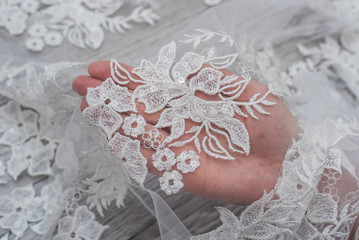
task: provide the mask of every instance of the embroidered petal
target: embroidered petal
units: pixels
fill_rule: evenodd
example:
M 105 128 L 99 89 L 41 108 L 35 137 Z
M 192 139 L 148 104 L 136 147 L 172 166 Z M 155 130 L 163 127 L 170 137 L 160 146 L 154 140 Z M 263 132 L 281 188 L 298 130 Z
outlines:
M 13 154 L 10 160 L 7 164 L 7 170 L 14 180 L 17 180 L 17 177 L 25 170 L 26 170 L 29 165 L 27 158 L 28 157 L 24 151 L 23 153 L 23 146 L 18 146 L 13 148 Z
M 232 143 L 239 147 L 243 149 L 243 150 L 248 156 L 250 149 L 250 141 L 248 132 L 245 126 L 240 120 L 233 118 L 226 118 L 221 121 L 219 121 L 215 122 L 216 125 L 224 129 L 229 133 Z
M 1 198 L 0 199 L 0 216 L 5 216 L 10 214 L 15 210 L 14 207 L 12 200 L 12 199 L 6 196 Z
M 218 93 L 220 86 L 220 81 L 224 74 L 221 72 L 217 70 L 210 68 L 203 68 L 197 75 L 190 79 L 189 86 L 191 90 L 198 90 L 206 93 L 212 95 Z
M 57 232 L 59 235 L 63 233 L 70 233 L 72 231 L 73 223 L 73 217 L 68 216 L 64 216 L 66 217 L 61 218 L 58 222 Z
M 158 77 L 162 80 L 171 80 L 170 76 L 169 75 L 169 71 L 172 65 L 173 61 L 175 57 L 176 50 L 176 46 L 175 42 L 172 41 L 171 43 L 165 46 L 160 50 L 158 60 L 155 65 L 155 70 Z
M 31 186 L 24 187 L 20 187 L 13 190 L 11 195 L 13 199 L 20 203 L 26 203 L 32 200 L 35 196 L 35 192 L 32 186 L 30 185 Z
M 100 237 L 105 229 L 109 227 L 105 226 L 104 226 L 93 220 L 94 221 L 89 222 L 88 224 L 84 225 L 81 226 L 77 229 L 76 234 L 80 239 L 93 240 L 99 240 L 100 238 Z
M 187 89 L 185 86 L 176 84 L 170 84 L 157 83 L 153 84 L 144 85 L 140 86 L 135 89 L 134 94 L 139 101 L 144 103 L 146 107 L 145 112 L 148 113 L 153 113 L 163 109 L 166 105 L 171 99 L 176 98 L 186 93 Z
M 307 210 L 307 217 L 311 222 L 316 223 L 330 222 L 334 222 L 336 221 L 337 211 L 337 205 L 331 197 L 330 195 L 317 193 L 313 198 Z
M 138 76 L 143 80 L 150 82 L 155 82 L 159 80 L 159 77 L 156 75 L 154 67 L 152 63 L 146 60 L 142 60 L 140 66 L 141 67 L 134 68 L 132 71 L 132 73 L 136 74 Z
M 43 219 L 46 215 L 46 210 L 44 207 L 44 202 L 39 198 L 34 198 L 24 209 L 23 215 L 26 220 L 30 222 L 35 222 Z
M 122 117 L 116 112 L 106 105 L 95 105 L 85 109 L 83 113 L 84 117 L 89 120 L 92 124 L 98 127 L 103 130 L 103 131 L 108 137 L 112 135 L 117 129 L 119 129 L 123 121 Z
M 95 219 L 95 214 L 89 210 L 88 209 L 86 206 L 81 206 L 77 208 L 74 217 L 74 221 L 73 223 L 75 228 L 78 228 L 85 225 L 89 223 Z
M 176 82 L 183 83 L 189 75 L 194 73 L 198 71 L 202 66 L 204 61 L 204 57 L 195 53 L 192 52 L 188 52 L 182 57 L 180 61 L 176 63 L 172 69 L 172 75 L 175 81 Z
M 13 215 L 3 217 L 0 222 L 0 226 L 3 228 L 7 229 L 11 229 L 12 233 L 13 233 L 18 236 L 21 236 L 28 226 L 28 223 L 17 214 L 13 214 Z

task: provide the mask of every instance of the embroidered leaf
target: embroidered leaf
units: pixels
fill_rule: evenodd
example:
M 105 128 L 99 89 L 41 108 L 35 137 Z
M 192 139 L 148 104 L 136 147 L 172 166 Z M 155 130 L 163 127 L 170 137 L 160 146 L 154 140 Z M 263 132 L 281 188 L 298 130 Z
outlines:
M 171 134 L 170 136 L 173 140 L 178 138 L 184 134 L 185 128 L 185 121 L 184 119 L 180 119 L 172 125 L 171 130 Z
M 124 85 L 128 83 L 129 82 L 128 80 L 132 79 L 129 72 L 119 63 L 115 60 L 113 58 L 110 62 L 111 76 L 113 80 L 117 83 L 121 85 Z
M 307 210 L 307 219 L 314 223 L 334 222 L 336 221 L 337 211 L 337 205 L 333 200 L 330 195 L 318 193 L 313 198 Z
M 159 77 L 156 75 L 154 67 L 152 63 L 146 60 L 142 60 L 140 66 L 141 67 L 134 68 L 132 71 L 132 73 L 136 74 L 138 76 L 142 79 L 149 82 L 155 82 L 159 80 Z
M 249 115 L 258 120 L 260 119 L 255 115 L 253 111 L 250 107 L 251 106 L 245 105 L 246 111 L 247 111 Z
M 212 95 L 218 93 L 218 92 L 220 85 L 220 81 L 223 75 L 223 73 L 217 70 L 210 68 L 203 68 L 195 77 L 191 78 L 189 85 L 192 90 L 199 90 L 208 94 Z
M 267 115 L 270 115 L 270 113 L 266 112 L 262 107 L 256 104 L 253 105 L 254 109 L 256 109 L 259 113 Z
M 196 147 L 199 154 L 201 151 L 201 146 L 198 138 L 196 137 L 194 141 Z
M 173 125 L 181 119 L 179 116 L 177 116 L 175 109 L 171 108 L 170 109 L 166 109 L 161 113 L 160 118 L 158 122 L 155 126 L 155 128 L 161 128 L 168 127 Z
M 215 122 L 216 125 L 226 130 L 230 135 L 231 142 L 235 145 L 239 147 L 248 155 L 250 150 L 250 146 L 249 135 L 247 130 L 245 126 L 240 120 L 233 118 L 226 118 L 221 121 L 219 121 Z
M 225 56 L 217 57 L 210 58 L 206 60 L 207 63 L 214 68 L 219 69 L 223 69 L 228 67 L 233 64 L 238 55 L 238 53 L 234 54 L 230 54 Z

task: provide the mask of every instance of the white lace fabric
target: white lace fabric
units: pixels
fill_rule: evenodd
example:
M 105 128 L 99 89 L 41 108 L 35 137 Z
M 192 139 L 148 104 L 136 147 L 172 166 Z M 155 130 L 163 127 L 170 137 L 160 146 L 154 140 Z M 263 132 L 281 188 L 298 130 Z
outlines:
M 149 1 L 109 0 L 111 1 L 87 0 L 64 1 L 58 0 L 2 0 L 0 3 L 0 10 L 1 16 L 0 23 L 0 27 L 6 29 L 10 35 L 20 35 L 26 33 L 26 38 L 24 42 L 25 47 L 30 51 L 39 52 L 44 50 L 46 46 L 53 47 L 58 47 L 67 39 L 72 45 L 82 48 L 98 49 L 103 43 L 105 36 L 105 31 L 112 33 L 122 33 L 132 28 L 134 24 L 143 23 L 154 25 L 159 18 L 155 11 L 155 7 L 159 4 L 154 1 L 148 0 Z M 130 5 L 130 13 L 124 14 L 123 8 L 127 5 Z
M 166 194 L 177 194 L 183 186 L 182 177 L 201 167 L 200 151 L 224 161 L 235 161 L 231 153 L 237 151 L 244 155 L 251 151 L 249 133 L 237 116 L 261 120 L 263 116 L 271 113 L 273 103 L 266 99 L 270 93 L 280 94 L 298 121 L 299 135 L 293 141 L 284 159 L 281 174 L 274 189 L 249 206 L 238 217 L 224 207 L 217 207 L 222 225 L 210 232 L 191 239 L 347 239 L 350 233 L 359 233 L 353 226 L 359 212 L 358 117 L 358 63 L 357 27 L 355 23 L 358 2 L 348 0 L 287 2 L 259 1 L 240 1 L 212 9 L 193 24 L 169 40 L 148 60 L 142 60 L 130 73 L 116 60 L 111 60 L 111 76 L 100 87 L 89 89 L 86 99 L 90 106 L 83 112 L 91 126 L 82 118 L 75 95 L 69 92 L 70 83 L 81 63 L 63 62 L 51 64 L 29 63 L 22 66 L 7 64 L 0 71 L 0 94 L 9 98 L 0 102 L 0 240 L 23 239 L 32 234 L 40 239 L 52 235 L 56 239 L 75 239 L 98 240 L 110 226 L 101 225 L 101 217 L 95 217 L 94 212 L 105 216 L 107 207 L 113 202 L 119 207 L 123 206 L 126 192 L 144 188 L 153 199 L 162 239 L 189 239 L 189 232 L 162 199 L 144 187 L 146 182 L 148 160 L 140 152 L 141 146 L 153 150 L 153 166 L 164 174 L 159 180 L 160 187 Z M 128 28 L 121 23 L 135 21 L 135 16 L 141 15 L 139 22 L 157 20 L 151 9 L 138 8 L 131 18 L 117 18 L 111 15 L 124 6 L 122 1 L 90 1 L 71 1 L 79 7 L 67 12 L 68 1 L 12 1 L 0 0 L 0 11 L 10 18 L 0 18 L 0 26 L 13 35 L 23 34 L 28 37 L 30 49 L 40 51 L 46 46 L 60 46 L 66 37 L 73 45 L 95 49 L 103 43 L 104 31 L 118 31 Z M 267 93 L 253 95 L 249 101 L 233 103 L 235 99 L 244 92 L 248 83 L 256 80 L 271 86 Z M 136 107 L 136 101 L 144 104 L 146 113 L 153 114 L 162 111 L 157 123 L 150 130 Z M 94 27 L 73 25 L 65 32 L 59 28 L 78 20 L 83 21 L 91 18 Z M 45 13 L 56 22 L 43 26 L 43 18 L 34 18 L 37 13 Z M 218 97 L 216 101 L 197 97 L 194 92 Z M 213 132 L 224 135 L 225 144 L 217 142 Z M 193 148 L 177 153 L 174 149 L 192 144 Z M 185 123 L 189 120 L 197 124 L 186 132 Z M 87 14 L 75 19 L 71 14 L 81 10 Z M 133 91 L 128 91 L 127 85 L 134 81 L 138 87 Z M 229 69 L 233 74 L 225 77 L 221 69 Z M 301 55 L 297 61 L 291 58 L 294 52 Z M 39 179 L 49 179 L 44 185 L 38 185 Z M 198 138 L 200 131 L 207 133 L 203 139 Z M 99 18 L 105 19 L 106 25 L 99 25 Z M 180 137 L 185 134 L 191 136 L 186 141 Z M 170 129 L 170 134 L 163 134 L 163 128 Z M 220 1 L 204 1 L 211 5 Z M 307 17 L 313 21 L 309 24 L 305 21 Z M 336 30 L 340 35 L 329 35 Z M 142 3 L 133 1 L 131 6 Z
M 275 103 L 266 99 L 270 93 L 275 92 L 270 86 L 268 92 L 253 94 L 249 101 L 236 101 L 246 90 L 247 86 L 251 79 L 251 75 L 244 75 L 240 76 L 232 75 L 225 76 L 220 70 L 231 66 L 237 59 L 238 53 L 221 56 L 212 56 L 210 52 L 203 56 L 193 52 L 186 52 L 178 62 L 174 63 L 177 45 L 174 41 L 160 49 L 157 62 L 153 64 L 146 60 L 141 60 L 141 66 L 133 69 L 131 74 L 115 60 L 111 60 L 111 77 L 95 88 L 89 88 L 86 98 L 89 107 L 84 110 L 84 116 L 95 126 L 101 129 L 108 139 L 111 150 L 116 155 L 121 158 L 125 151 L 120 147 L 114 147 L 114 142 L 126 148 L 124 142 L 132 142 L 138 146 L 132 149 L 138 157 L 127 158 L 126 164 L 139 165 L 146 169 L 146 160 L 138 161 L 141 155 L 138 140 L 132 140 L 128 137 L 136 137 L 141 134 L 141 138 L 146 139 L 148 145 L 157 151 L 152 157 L 154 167 L 160 171 L 165 171 L 164 176 L 160 178 L 161 188 L 168 194 L 177 193 L 183 185 L 181 181 L 182 177 L 180 173 L 184 174 L 195 171 L 200 165 L 199 154 L 203 151 L 207 154 L 218 159 L 229 160 L 235 160 L 229 151 L 242 153 L 248 155 L 250 151 L 249 135 L 245 126 L 236 116 L 259 119 L 256 115 L 260 114 L 271 115 L 263 107 L 271 108 Z M 145 113 L 151 114 L 162 111 L 159 119 L 152 130 L 145 132 L 144 125 L 144 119 L 141 115 L 137 115 L 136 99 L 145 105 Z M 207 35 L 206 41 L 212 40 L 220 43 L 233 45 L 233 39 L 229 36 L 214 32 L 199 29 L 197 32 Z M 161 137 L 161 141 L 146 137 L 153 130 L 158 132 L 162 128 L 171 128 L 170 134 L 166 137 Z M 172 149 L 182 147 L 189 144 L 195 144 L 196 150 L 182 151 L 177 157 Z M 197 96 L 195 92 L 201 92 L 209 96 L 218 96 L 220 101 L 208 100 Z M 126 86 L 130 82 L 142 84 L 130 94 Z M 186 131 L 186 120 L 190 120 L 197 125 Z M 223 146 L 217 134 L 225 138 L 227 146 Z M 140 123 L 134 129 L 128 121 L 134 123 L 138 118 Z M 123 120 L 121 113 L 134 112 Z M 133 172 L 129 170 L 131 176 L 138 176 L 140 171 Z M 122 126 L 124 135 L 117 132 Z M 199 137 L 202 132 L 206 134 L 203 138 Z M 185 40 L 185 44 L 191 44 L 191 41 Z M 246 68 L 242 67 L 242 71 L 248 72 Z M 195 48 L 204 40 L 200 40 Z M 139 176 L 143 180 L 146 176 Z M 168 183 L 174 181 L 173 186 Z M 148 171 L 142 171 L 144 175 Z M 205 64 L 211 66 L 206 68 Z M 176 166 L 177 170 L 172 170 Z

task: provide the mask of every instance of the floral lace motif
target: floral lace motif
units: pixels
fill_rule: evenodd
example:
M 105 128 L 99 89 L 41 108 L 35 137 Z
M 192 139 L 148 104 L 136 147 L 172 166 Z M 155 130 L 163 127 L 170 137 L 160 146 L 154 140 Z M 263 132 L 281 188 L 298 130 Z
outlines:
M 45 46 L 49 46 L 53 47 L 61 45 L 66 38 L 72 44 L 81 48 L 87 48 L 98 49 L 104 40 L 104 30 L 108 31 L 112 33 L 119 32 L 121 33 L 133 27 L 132 23 L 146 23 L 152 25 L 160 18 L 154 11 L 153 4 L 150 0 L 145 1 L 113 0 L 108 1 L 92 0 L 61 1 L 41 0 L 26 0 L 22 1 L 18 0 L 0 0 L 0 11 L 1 15 L 0 22 L 0 27 L 4 28 L 12 35 L 21 35 L 27 28 L 27 38 L 25 42 L 26 49 L 37 52 L 44 50 Z M 132 4 L 133 8 L 129 15 L 119 15 L 121 8 L 126 5 Z M 32 25 L 27 25 L 29 21 Z
M 176 193 L 183 184 L 179 184 L 182 178 L 178 177 L 179 171 L 170 171 L 176 166 L 184 174 L 195 171 L 200 165 L 199 155 L 202 151 L 215 158 L 227 160 L 235 160 L 230 152 L 238 152 L 248 155 L 250 150 L 249 135 L 245 125 L 235 116 L 250 117 L 259 120 L 256 113 L 270 115 L 262 106 L 272 106 L 276 102 L 270 102 L 265 98 L 273 91 L 271 86 L 265 94 L 258 93 L 253 95 L 248 102 L 237 101 L 248 85 L 253 74 L 241 74 L 243 78 L 233 75 L 225 76 L 221 69 L 227 68 L 236 61 L 238 53 L 215 57 L 209 53 L 206 57 L 193 52 L 186 52 L 179 61 L 175 63 L 177 45 L 174 41 L 160 49 L 157 62 L 155 64 L 143 59 L 140 66 L 132 70 L 132 74 L 116 61 L 111 59 L 111 77 L 98 87 L 89 89 L 86 98 L 89 107 L 84 110 L 84 116 L 94 125 L 102 130 L 107 136 L 111 150 L 115 156 L 121 158 L 124 150 L 119 147 L 113 147 L 114 142 L 123 141 L 128 138 L 118 134 L 121 124 L 125 135 L 136 138 L 141 132 L 145 147 L 156 149 L 156 153 L 152 157 L 154 166 L 158 171 L 167 171 L 160 181 L 161 187 L 167 194 Z M 144 132 L 144 119 L 141 115 L 137 116 L 133 113 L 126 117 L 123 124 L 123 117 L 125 112 L 137 112 L 135 100 L 145 105 L 144 113 L 151 114 L 160 112 L 160 117 L 153 129 L 148 132 Z M 193 40 L 189 34 L 185 43 L 194 43 L 194 49 L 203 41 L 207 41 L 216 36 L 220 36 L 220 42 L 228 41 L 233 46 L 233 39 L 221 33 L 212 33 L 205 30 L 197 30 L 204 34 Z M 197 150 L 184 151 L 176 158 L 173 148 L 179 148 L 193 142 Z M 125 85 L 130 82 L 141 84 L 130 94 Z M 165 137 L 159 132 L 160 128 L 171 128 L 170 135 Z M 210 101 L 203 97 L 197 97 L 197 92 L 209 97 L 218 97 L 217 101 Z M 218 139 L 218 134 L 227 140 L 227 147 L 223 145 Z M 189 129 L 185 131 L 188 120 L 196 124 Z M 138 122 L 136 128 L 129 127 L 134 121 Z M 168 180 L 172 180 L 176 183 L 171 187 Z M 200 139 L 200 133 L 205 133 L 204 137 Z M 243 73 L 245 68 L 243 64 L 241 73 Z M 140 156 L 139 147 L 137 151 Z M 135 177 L 134 173 L 129 175 Z M 139 177 L 144 179 L 144 175 Z
M 328 136 L 315 135 L 321 133 L 326 132 L 325 128 L 334 129 L 342 128 L 344 136 L 359 130 L 354 124 L 350 125 L 340 120 L 336 122 L 329 122 L 324 128 L 314 129 L 306 125 L 301 126 L 304 132 L 299 141 L 294 142 L 285 157 L 282 169 L 282 175 L 276 184 L 275 189 L 247 207 L 238 218 L 231 212 L 224 208 L 218 208 L 223 225 L 209 233 L 191 238 L 195 240 L 214 239 L 218 240 L 233 239 L 296 239 L 300 240 L 313 239 L 348 239 L 348 230 L 359 214 L 359 196 L 354 196 L 354 192 L 348 192 L 345 197 L 335 200 L 335 194 L 320 188 L 319 181 L 326 181 L 328 174 L 322 174 L 333 169 L 337 179 L 332 182 L 331 186 L 339 185 L 342 180 L 342 170 L 341 159 L 337 159 L 338 163 L 333 165 L 333 152 L 338 157 L 338 150 L 331 147 L 332 142 L 338 141 Z M 324 139 L 329 140 L 328 145 L 324 145 Z

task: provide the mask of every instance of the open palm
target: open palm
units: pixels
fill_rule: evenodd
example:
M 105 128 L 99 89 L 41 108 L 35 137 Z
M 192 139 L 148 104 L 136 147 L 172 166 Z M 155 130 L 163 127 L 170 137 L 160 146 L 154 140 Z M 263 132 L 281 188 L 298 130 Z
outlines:
M 236 160 L 228 160 L 218 159 L 209 155 L 203 151 L 199 152 L 201 166 L 194 172 L 183 175 L 184 189 L 191 193 L 220 201 L 241 204 L 248 204 L 260 198 L 263 194 L 264 190 L 268 191 L 272 189 L 280 172 L 284 156 L 290 144 L 293 132 L 296 124 L 296 120 L 282 101 L 277 97 L 271 94 L 266 99 L 277 104 L 271 106 L 265 106 L 265 111 L 270 112 L 270 115 L 260 115 L 258 120 L 250 117 L 246 117 L 235 115 L 235 117 L 243 123 L 247 129 L 250 139 L 250 153 L 247 155 L 226 149 Z M 73 82 L 73 89 L 84 97 L 87 93 L 87 89 L 99 86 L 107 79 L 111 76 L 110 65 L 109 61 L 99 61 L 90 65 L 88 69 L 90 76 L 79 76 Z M 268 90 L 266 86 L 260 83 L 254 81 L 250 81 L 245 90 L 235 101 L 249 101 L 254 94 L 258 93 L 265 94 Z M 143 103 L 136 101 L 138 114 L 143 116 L 146 121 L 146 130 L 150 131 L 157 123 L 163 110 L 152 114 L 145 113 L 146 106 Z M 161 176 L 163 173 L 154 168 L 152 162 L 152 156 L 156 151 L 141 146 L 141 152 L 148 161 L 147 167 L 151 173 Z M 192 142 L 181 147 L 172 147 L 171 150 L 177 155 L 186 150 L 196 150 L 196 145 Z M 219 100 L 218 96 L 210 95 L 197 91 L 195 96 L 208 101 L 214 101 Z M 200 125 L 200 123 L 194 122 L 190 119 L 186 119 L 185 130 L 189 130 L 194 126 Z M 126 85 L 130 92 L 133 92 L 140 84 L 131 82 Z M 161 128 L 160 131 L 164 137 L 171 135 L 171 128 Z M 226 139 L 222 135 L 214 133 L 216 138 L 221 142 L 225 143 Z M 232 75 L 228 70 L 222 70 L 224 77 Z M 85 99 L 81 106 L 83 111 L 88 105 Z M 198 138 L 203 139 L 207 133 L 201 131 Z M 123 65 L 130 72 L 133 68 Z M 179 140 L 188 138 L 188 136 L 184 135 Z M 138 139 L 143 145 L 143 140 L 140 136 Z M 129 111 L 122 115 L 131 115 Z

